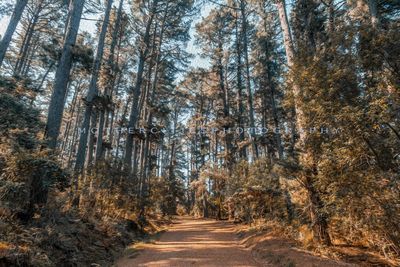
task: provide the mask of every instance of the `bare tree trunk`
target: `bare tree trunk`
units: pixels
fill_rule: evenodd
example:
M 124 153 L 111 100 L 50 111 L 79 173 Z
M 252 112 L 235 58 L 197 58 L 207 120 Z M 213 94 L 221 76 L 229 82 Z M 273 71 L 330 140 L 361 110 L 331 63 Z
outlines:
M 90 119 L 93 108 L 93 102 L 98 93 L 97 84 L 100 69 L 103 56 L 105 39 L 106 34 L 113 0 L 108 0 L 103 22 L 100 33 L 98 45 L 94 62 L 93 67 L 91 80 L 86 98 L 85 97 L 86 107 L 84 117 L 81 129 L 81 133 L 79 143 L 76 161 L 75 169 L 77 172 L 81 172 L 84 166 L 88 134 L 89 131 Z
M 55 62 L 52 62 L 48 68 L 43 76 L 39 85 L 37 88 L 37 91 L 40 91 L 41 90 L 46 79 L 48 75 L 51 71 L 55 64 Z
M 13 35 L 18 24 L 20 20 L 24 10 L 28 2 L 28 0 L 18 0 L 14 8 L 14 10 L 9 23 L 7 27 L 7 29 L 1 41 L 0 42 L 0 67 L 1 67 L 7 50 L 11 41 Z
M 225 85 L 225 75 L 224 68 L 222 60 L 223 52 L 223 45 L 220 41 L 218 45 L 219 46 L 218 61 L 217 65 L 219 80 L 219 85 L 220 95 L 222 99 L 223 107 L 223 111 L 224 121 L 229 120 L 230 113 L 229 100 L 228 91 Z M 230 171 L 233 165 L 232 140 L 232 135 L 230 127 L 231 127 L 230 123 L 224 123 L 223 127 L 225 131 L 226 130 L 224 138 L 225 144 L 225 167 Z
M 287 64 L 289 68 L 289 70 L 293 67 L 294 63 L 294 53 L 295 55 L 292 37 L 287 15 L 285 4 L 285 0 L 281 0 L 277 2 L 277 6 L 279 14 L 280 24 L 283 32 L 284 42 L 284 48 L 285 46 Z M 296 122 L 298 129 L 305 128 L 304 117 L 304 113 L 302 109 L 300 104 L 301 100 L 301 96 L 300 87 L 294 82 L 292 88 L 294 97 Z M 302 143 L 305 139 L 305 131 L 299 131 L 299 143 Z
M 37 35 L 36 37 L 32 43 L 28 50 L 28 54 L 24 63 L 22 66 L 22 71 L 21 73 L 23 77 L 27 77 L 35 54 L 38 48 L 39 44 L 38 45 L 39 38 Z
M 70 13 L 67 32 L 66 34 L 61 57 L 57 68 L 53 90 L 48 111 L 48 116 L 46 125 L 45 136 L 48 141 L 49 148 L 54 149 L 56 148 L 62 120 L 65 100 L 72 62 L 72 49 L 75 44 L 80 22 L 84 4 L 84 0 L 71 0 L 70 5 Z
M 78 94 L 80 90 L 81 84 L 78 80 L 78 83 L 75 88 L 75 90 L 72 101 L 70 111 L 68 112 L 70 112 L 68 121 L 65 127 L 65 130 L 63 136 L 64 140 L 62 141 L 61 150 L 63 153 L 67 147 L 68 142 L 70 134 L 69 134 L 72 123 L 73 117 L 74 117 L 75 109 L 78 97 Z
M 128 110 L 128 103 L 130 102 L 131 98 L 131 93 L 128 97 L 122 112 L 119 126 L 120 128 L 118 132 L 117 140 L 116 141 L 116 148 L 115 157 L 118 157 L 119 153 L 120 142 L 122 135 L 122 128 L 124 125 L 126 121 L 125 117 L 126 117 Z
M 98 111 L 96 110 L 92 110 L 91 115 L 90 122 L 89 133 L 88 147 L 87 152 L 87 156 L 86 154 L 87 159 L 86 161 L 89 168 L 92 166 L 94 156 L 93 155 L 94 151 L 94 147 L 95 143 L 96 133 L 98 130 L 96 126 L 97 126 Z M 79 152 L 79 146 L 78 148 L 78 154 Z M 94 130 L 96 129 L 97 131 Z
M 96 150 L 95 158 L 96 162 L 100 160 L 102 158 L 103 152 L 103 145 L 104 127 L 106 119 L 105 118 L 106 112 L 105 107 L 101 107 L 101 110 L 99 110 L 100 117 L 99 120 L 99 126 L 97 131 Z
M 250 131 L 251 141 L 252 143 L 253 157 L 258 158 L 258 149 L 255 138 L 256 138 L 255 133 L 255 117 L 254 112 L 253 95 L 251 87 L 251 83 L 250 68 L 248 53 L 249 53 L 248 48 L 247 24 L 248 24 L 245 7 L 245 1 L 241 0 L 240 5 L 241 14 L 242 18 L 242 26 L 243 42 L 243 46 L 246 68 L 246 78 L 247 100 L 247 104 L 249 113 Z
M 79 99 L 77 107 L 77 113 L 75 117 L 74 126 L 72 135 L 72 139 L 70 143 L 69 150 L 68 162 L 67 163 L 68 168 L 71 168 L 72 164 L 72 158 L 75 153 L 76 145 L 76 141 L 78 134 L 77 128 L 78 128 L 80 116 L 81 106 L 81 102 Z
M 236 74 L 237 76 L 237 89 L 236 102 L 238 114 L 237 123 L 239 128 L 243 128 L 243 113 L 242 92 L 243 88 L 242 71 L 242 55 L 239 28 L 239 20 L 237 11 L 236 10 L 235 27 L 235 31 L 236 37 L 235 44 L 236 42 L 237 64 Z M 242 159 L 248 158 L 247 157 L 246 152 L 246 148 L 240 148 L 239 150 L 239 154 Z M 239 142 L 245 141 L 244 140 L 244 130 L 243 133 L 240 133 L 238 138 Z
M 284 45 L 286 53 L 286 57 L 289 68 L 293 66 L 294 52 L 293 41 L 288 19 L 285 4 L 286 6 L 285 0 L 281 0 L 276 3 L 278 9 L 279 15 L 280 24 L 283 32 Z
M 120 25 L 122 14 L 123 0 L 120 0 L 119 7 L 117 13 L 117 17 L 114 26 L 111 42 L 110 49 L 110 53 L 109 57 L 107 61 L 107 65 L 109 68 L 109 79 L 105 86 L 104 91 L 104 95 L 109 98 L 109 99 L 112 104 L 112 92 L 114 88 L 116 78 L 117 62 L 114 62 L 115 49 L 118 41 L 118 34 L 120 31 Z M 96 161 L 102 159 L 104 154 L 103 147 L 104 123 L 108 124 L 109 111 L 108 107 L 103 107 L 100 112 L 100 118 L 98 134 L 96 146 Z
M 115 129 L 113 128 L 118 114 L 118 109 L 116 112 L 115 106 L 115 104 L 112 109 L 107 111 L 109 114 L 107 116 L 106 127 L 108 127 L 108 141 L 111 146 L 111 148 L 114 141 L 114 139 Z M 116 76 L 118 73 L 118 78 L 110 93 L 110 98 L 112 99 L 113 97 L 113 93 L 118 94 L 118 90 L 120 86 L 123 76 L 123 70 L 126 66 L 125 64 L 117 73 L 116 71 Z M 108 150 L 108 155 L 112 155 L 111 150 Z M 127 110 L 126 107 L 124 111 L 126 115 Z M 117 65 L 118 63 L 118 58 L 117 60 Z
M 129 118 L 128 128 L 133 129 L 136 125 L 137 120 L 138 116 L 138 106 L 139 98 L 141 93 L 141 89 L 143 81 L 143 76 L 145 64 L 149 51 L 150 32 L 154 17 L 157 4 L 157 0 L 153 1 L 153 5 L 150 16 L 147 22 L 146 29 L 144 35 L 143 43 L 145 44 L 144 50 L 140 52 L 137 74 L 135 85 L 133 90 L 133 94 L 131 110 Z M 128 131 L 125 150 L 125 155 L 124 162 L 126 167 L 130 168 L 132 159 L 133 139 L 133 134 Z
M 15 67 L 14 74 L 20 74 L 22 70 L 22 68 L 27 59 L 28 50 L 31 48 L 31 40 L 35 31 L 35 28 L 39 19 L 40 11 L 41 13 L 42 9 L 43 0 L 41 0 L 36 7 L 32 18 L 29 22 L 24 39 L 24 41 L 22 44 L 19 56 Z
M 28 37 L 30 36 L 32 25 L 32 20 L 29 20 L 25 31 L 24 36 L 21 41 L 21 46 L 19 50 L 18 55 L 14 69 L 14 74 L 16 74 L 16 70 L 18 67 L 20 60 L 21 62 L 22 55 L 27 43 Z M 24 25 L 22 21 L 22 26 Z

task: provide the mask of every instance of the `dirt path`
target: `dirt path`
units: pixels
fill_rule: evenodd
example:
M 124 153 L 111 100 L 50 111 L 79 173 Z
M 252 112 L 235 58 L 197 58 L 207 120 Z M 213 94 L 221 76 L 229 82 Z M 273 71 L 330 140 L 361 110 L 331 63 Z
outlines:
M 217 267 L 226 266 L 245 267 L 262 266 L 253 260 L 250 250 L 239 244 L 239 241 L 234 233 L 234 226 L 227 222 L 223 222 L 212 220 L 196 219 L 185 217 L 177 219 L 172 227 L 166 233 L 162 234 L 160 239 L 152 244 L 145 244 L 137 257 L 120 259 L 117 264 L 118 267 L 140 266 L 153 267 L 175 267 L 198 266 Z

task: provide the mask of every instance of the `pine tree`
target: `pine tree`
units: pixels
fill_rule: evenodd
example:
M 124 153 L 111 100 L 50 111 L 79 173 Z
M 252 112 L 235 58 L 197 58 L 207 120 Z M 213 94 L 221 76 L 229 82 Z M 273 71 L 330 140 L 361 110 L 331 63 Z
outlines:
M 66 93 L 70 76 L 70 72 L 72 63 L 73 47 L 75 45 L 84 4 L 84 0 L 74 0 L 70 2 L 69 13 L 68 17 L 69 19 L 67 24 L 68 26 L 64 41 L 61 57 L 58 63 L 51 99 L 49 107 L 45 133 L 49 148 L 54 149 L 56 148 L 62 119 Z
M 92 116 L 96 118 L 92 113 L 96 96 L 98 96 L 98 90 L 97 86 L 100 69 L 102 63 L 104 48 L 105 39 L 111 11 L 112 5 L 113 0 L 108 0 L 107 3 L 99 37 L 99 39 L 95 57 L 94 59 L 90 83 L 85 99 L 84 99 L 86 107 L 84 112 L 82 125 L 75 165 L 75 171 L 82 172 L 84 166 L 86 153 L 87 141 L 90 129 L 90 121 Z M 90 163 L 90 155 L 92 155 L 91 147 L 89 147 L 89 165 Z M 96 125 L 96 119 L 93 119 L 94 123 L 91 124 L 94 129 Z
M 5 55 L 11 41 L 13 35 L 16 29 L 24 10 L 28 2 L 28 0 L 18 0 L 15 5 L 14 10 L 11 17 L 10 22 L 7 27 L 7 29 L 0 43 L 0 67 L 2 66 Z

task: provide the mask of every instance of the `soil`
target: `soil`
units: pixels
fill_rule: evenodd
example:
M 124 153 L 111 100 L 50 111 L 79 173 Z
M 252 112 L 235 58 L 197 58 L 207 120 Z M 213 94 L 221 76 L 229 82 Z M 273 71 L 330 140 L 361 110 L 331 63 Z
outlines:
M 237 227 L 232 223 L 225 221 L 218 221 L 211 219 L 196 219 L 189 217 L 178 217 L 166 233 L 161 234 L 158 240 L 144 244 L 136 245 L 133 253 L 124 257 L 117 262 L 115 266 L 122 267 L 167 267 L 171 266 L 178 267 L 188 266 L 227 267 L 231 266 L 235 267 L 272 266 L 283 266 L 287 267 L 296 266 L 357 266 L 333 260 L 319 257 L 298 249 L 291 243 L 285 240 L 271 237 L 262 240 L 258 240 L 257 245 L 252 245 L 247 242 L 243 242 L 236 233 Z
M 117 267 L 142 266 L 155 267 L 172 266 L 176 267 L 191 266 L 200 266 L 217 267 L 226 266 L 245 267 L 261 266 L 253 258 L 249 249 L 240 244 L 238 238 L 235 234 L 235 226 L 231 223 L 209 219 L 196 219 L 188 217 L 180 217 L 174 222 L 166 233 L 163 233 L 159 239 L 153 243 L 149 243 L 138 246 L 139 253 L 124 258 L 117 262 Z

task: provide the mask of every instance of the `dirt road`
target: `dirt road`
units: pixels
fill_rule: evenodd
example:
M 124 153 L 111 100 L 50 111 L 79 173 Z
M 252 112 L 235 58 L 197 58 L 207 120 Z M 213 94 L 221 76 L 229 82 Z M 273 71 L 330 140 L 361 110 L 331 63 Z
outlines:
M 143 250 L 135 257 L 131 258 L 127 257 L 120 260 L 117 264 L 118 267 L 138 267 L 142 266 L 151 267 L 175 267 L 198 266 L 217 267 L 226 266 L 245 267 L 261 266 L 252 258 L 250 250 L 239 244 L 239 242 L 235 234 L 233 225 L 229 223 L 212 220 L 185 218 L 179 218 L 169 229 L 166 233 L 162 234 L 160 239 L 154 243 L 142 245 Z

